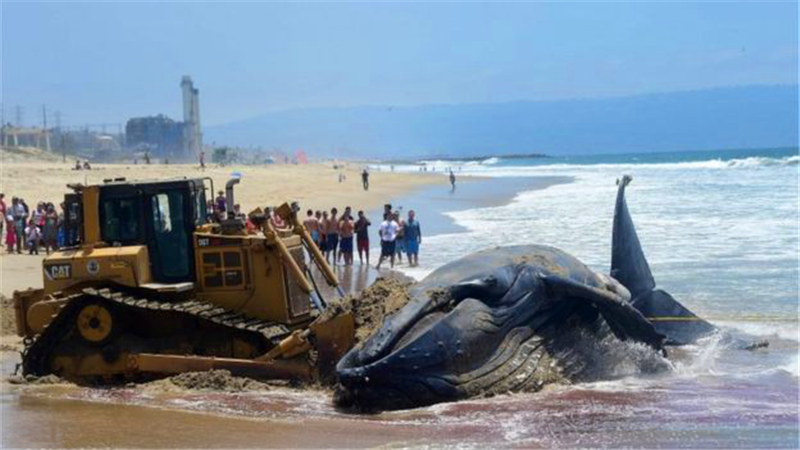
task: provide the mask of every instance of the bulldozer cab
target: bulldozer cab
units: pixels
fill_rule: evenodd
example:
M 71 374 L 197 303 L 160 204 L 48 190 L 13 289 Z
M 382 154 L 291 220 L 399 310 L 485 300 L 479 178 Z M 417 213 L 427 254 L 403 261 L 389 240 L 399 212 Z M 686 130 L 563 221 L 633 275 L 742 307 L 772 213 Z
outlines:
M 194 253 L 192 238 L 195 227 L 206 223 L 206 199 L 203 179 L 181 180 L 131 184 L 123 182 L 104 184 L 100 189 L 97 209 L 99 222 L 100 240 L 112 246 L 146 245 L 150 256 L 152 280 L 161 283 L 175 283 L 195 280 Z

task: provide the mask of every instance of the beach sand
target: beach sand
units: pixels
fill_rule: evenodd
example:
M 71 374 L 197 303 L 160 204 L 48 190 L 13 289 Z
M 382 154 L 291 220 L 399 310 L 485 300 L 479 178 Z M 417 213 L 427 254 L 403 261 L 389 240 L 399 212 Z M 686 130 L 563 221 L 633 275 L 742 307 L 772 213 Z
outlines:
M 362 165 L 357 163 L 336 163 L 342 168 L 334 170 L 333 163 L 300 165 L 280 164 L 252 166 L 234 165 L 223 167 L 212 165 L 201 171 L 197 165 L 131 164 L 96 164 L 91 171 L 72 171 L 74 161 L 65 163 L 48 161 L 24 162 L 8 162 L 4 158 L 0 167 L 0 191 L 6 194 L 8 204 L 12 196 L 23 197 L 31 207 L 39 201 L 52 202 L 56 205 L 63 201 L 63 195 L 69 191 L 66 185 L 70 183 L 102 183 L 104 179 L 110 179 L 123 177 L 129 180 L 162 179 L 189 177 L 211 177 L 216 191 L 222 190 L 233 173 L 241 174 L 241 183 L 235 187 L 235 201 L 241 204 L 245 213 L 257 207 L 276 206 L 285 202 L 298 201 L 301 208 L 326 209 L 336 206 L 341 210 L 346 204 L 358 209 L 372 209 L 399 195 L 427 185 L 449 183 L 444 176 L 434 174 L 412 173 L 370 172 L 370 191 L 364 191 L 361 184 Z M 339 174 L 346 178 L 340 183 Z

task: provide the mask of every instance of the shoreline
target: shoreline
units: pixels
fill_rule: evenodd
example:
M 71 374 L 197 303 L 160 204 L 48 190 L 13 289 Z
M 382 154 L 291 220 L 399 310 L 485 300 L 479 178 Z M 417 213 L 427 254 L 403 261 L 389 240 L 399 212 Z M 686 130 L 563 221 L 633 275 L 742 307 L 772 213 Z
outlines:
M 427 186 L 394 198 L 391 201 L 394 210 L 400 210 L 405 220 L 408 210 L 413 209 L 419 219 L 424 238 L 445 234 L 460 234 L 469 230 L 458 224 L 448 213 L 473 209 L 489 208 L 508 205 L 522 193 L 546 189 L 551 186 L 575 182 L 574 178 L 569 176 L 491 177 L 479 176 L 461 176 L 453 192 L 449 186 Z M 372 224 L 370 239 L 371 247 L 375 247 L 379 239 L 377 235 L 382 218 L 383 208 L 375 208 L 366 212 Z M 408 268 L 402 265 L 394 269 L 409 275 L 402 270 Z M 372 250 L 379 252 L 379 247 Z
M 462 226 L 457 224 L 448 214 L 453 212 L 502 206 L 508 205 L 522 193 L 546 189 L 551 186 L 575 182 L 572 176 L 541 176 L 515 177 L 483 177 L 461 176 L 453 192 L 449 186 L 427 186 L 393 199 L 392 204 L 395 209 L 402 207 L 404 219 L 408 209 L 414 209 L 421 223 L 425 222 L 424 235 L 429 237 L 441 234 L 458 233 L 468 231 Z M 382 209 L 368 211 L 374 226 L 381 221 L 375 221 L 381 217 Z

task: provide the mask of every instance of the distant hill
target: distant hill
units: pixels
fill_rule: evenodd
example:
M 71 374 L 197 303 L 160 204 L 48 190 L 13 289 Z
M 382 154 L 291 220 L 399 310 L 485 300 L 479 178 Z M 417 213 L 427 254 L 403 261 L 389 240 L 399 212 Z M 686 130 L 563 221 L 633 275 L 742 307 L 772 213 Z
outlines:
M 465 156 L 525 153 L 543 153 L 552 155 L 598 153 L 647 152 L 732 148 L 794 146 L 798 141 L 798 85 L 788 86 L 754 86 L 723 88 L 589 100 L 532 101 L 486 104 L 426 105 L 411 107 L 373 106 L 365 107 L 300 109 L 266 114 L 250 119 L 204 129 L 205 141 L 241 146 L 253 145 L 292 151 L 301 148 L 311 155 L 346 157 L 396 158 L 440 155 Z

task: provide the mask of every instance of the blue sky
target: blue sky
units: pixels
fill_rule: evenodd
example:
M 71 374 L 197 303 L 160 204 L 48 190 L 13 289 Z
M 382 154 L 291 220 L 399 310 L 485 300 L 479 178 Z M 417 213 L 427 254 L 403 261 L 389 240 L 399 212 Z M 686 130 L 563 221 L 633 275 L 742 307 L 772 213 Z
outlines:
M 24 105 L 26 124 L 39 123 L 41 104 L 62 112 L 64 124 L 123 122 L 133 116 L 163 113 L 181 119 L 180 77 L 190 73 L 199 89 L 202 120 L 207 125 L 229 122 L 276 110 L 322 106 L 452 104 L 598 97 L 755 84 L 797 84 L 798 75 L 798 4 L 794 2 L 653 2 L 425 3 L 142 3 L 46 3 L 2 1 L 1 91 L 7 120 L 13 118 L 14 105 Z

